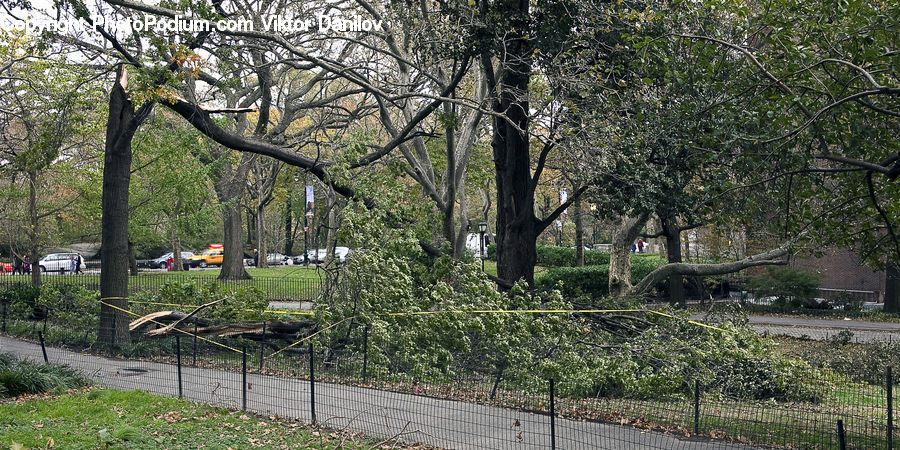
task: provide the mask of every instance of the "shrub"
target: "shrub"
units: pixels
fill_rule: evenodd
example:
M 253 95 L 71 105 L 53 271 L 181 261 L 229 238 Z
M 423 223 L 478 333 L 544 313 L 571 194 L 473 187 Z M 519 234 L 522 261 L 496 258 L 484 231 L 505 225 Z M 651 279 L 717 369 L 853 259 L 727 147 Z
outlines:
M 537 287 L 544 289 L 559 288 L 565 298 L 575 298 L 583 296 L 588 296 L 594 299 L 602 298 L 609 295 L 608 285 L 609 281 L 609 265 L 593 265 L 580 267 L 552 267 L 542 276 L 536 280 Z M 665 262 L 662 258 L 656 255 L 631 255 L 631 277 L 632 283 L 636 283 Z
M 815 309 L 827 308 L 831 306 L 826 303 L 820 303 L 815 300 L 820 281 L 820 277 L 804 270 L 792 267 L 769 267 L 764 275 L 752 278 L 748 285 L 749 289 L 755 292 L 758 297 L 774 297 L 773 308 L 787 310 L 803 307 Z
M 563 247 L 538 245 L 536 248 L 536 265 L 544 267 L 574 267 L 576 262 L 575 249 Z M 607 265 L 609 262 L 609 253 L 596 251 L 585 250 L 584 255 L 585 265 Z M 487 249 L 487 255 L 489 260 L 496 260 L 496 244 L 490 244 Z
M 0 358 L 0 395 L 14 397 L 24 394 L 35 394 L 49 392 L 60 392 L 69 389 L 86 386 L 89 382 L 83 375 L 67 366 L 52 364 L 40 364 L 27 361 L 18 361 L 7 355 Z
M 604 297 L 609 295 L 609 265 L 597 265 L 595 266 L 571 267 L 557 267 L 551 268 L 542 276 L 536 280 L 536 287 L 544 289 L 550 289 L 559 288 L 564 298 L 575 298 L 583 296 L 589 296 L 595 299 Z

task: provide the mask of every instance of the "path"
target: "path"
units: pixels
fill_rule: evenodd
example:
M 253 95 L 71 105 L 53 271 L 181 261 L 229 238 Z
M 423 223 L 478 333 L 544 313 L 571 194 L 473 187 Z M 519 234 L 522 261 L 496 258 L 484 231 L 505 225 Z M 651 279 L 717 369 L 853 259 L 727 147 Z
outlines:
M 544 449 L 550 447 L 550 417 L 516 410 L 386 391 L 317 382 L 315 386 L 317 420 L 329 426 L 382 437 L 401 436 L 404 441 L 424 443 L 443 448 L 485 449 Z M 120 390 L 138 389 L 166 396 L 177 395 L 177 368 L 173 365 L 131 360 L 118 360 L 82 354 L 54 348 L 47 348 L 50 362 L 66 364 L 85 372 L 99 385 Z M 718 442 L 703 442 L 682 440 L 667 434 L 646 431 L 624 426 L 556 419 L 557 449 L 617 449 L 648 448 L 671 449 L 738 449 L 747 447 Z M 247 373 L 248 388 L 247 409 L 263 414 L 297 418 L 305 422 L 311 421 L 309 402 L 309 385 L 308 381 Z M 206 368 L 183 367 L 183 396 L 188 400 L 236 409 L 240 409 L 242 401 L 241 374 Z M 0 351 L 33 360 L 42 360 L 40 345 L 0 336 Z
M 853 333 L 852 341 L 860 343 L 887 342 L 900 342 L 900 323 L 862 321 L 864 320 L 819 319 L 767 316 L 749 316 L 749 323 L 754 330 L 772 335 L 779 335 L 795 337 L 803 337 L 818 340 L 825 340 L 844 330 L 848 330 Z

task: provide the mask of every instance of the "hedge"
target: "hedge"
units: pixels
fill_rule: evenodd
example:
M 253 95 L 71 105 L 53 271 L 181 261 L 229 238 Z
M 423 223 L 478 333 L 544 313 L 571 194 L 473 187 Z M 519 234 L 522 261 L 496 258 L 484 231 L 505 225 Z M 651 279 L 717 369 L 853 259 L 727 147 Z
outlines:
M 537 287 L 545 289 L 556 288 L 559 282 L 563 282 L 560 289 L 565 298 L 573 298 L 586 295 L 596 299 L 608 296 L 609 268 L 608 264 L 602 265 L 593 265 L 581 267 L 554 267 L 535 280 Z M 641 255 L 631 255 L 631 277 L 632 283 L 637 283 L 653 270 L 664 264 L 665 260 L 656 255 L 648 254 Z
M 545 246 L 541 245 L 536 247 L 536 254 L 537 260 L 536 265 L 544 267 L 574 267 L 576 262 L 575 249 L 571 248 L 552 246 Z M 584 255 L 585 261 L 585 265 L 609 265 L 609 254 L 605 252 L 585 250 Z M 496 260 L 496 244 L 492 244 L 488 246 L 487 252 L 489 260 Z

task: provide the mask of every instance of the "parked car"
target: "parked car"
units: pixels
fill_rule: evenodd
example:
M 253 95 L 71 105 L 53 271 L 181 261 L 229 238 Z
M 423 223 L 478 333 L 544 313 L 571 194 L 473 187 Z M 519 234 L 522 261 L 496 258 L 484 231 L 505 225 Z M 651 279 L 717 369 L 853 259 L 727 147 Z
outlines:
M 210 244 L 209 248 L 198 255 L 195 255 L 189 258 L 191 268 L 192 267 L 206 267 L 209 265 L 220 265 L 223 263 L 224 249 L 222 244 Z
M 327 255 L 327 249 L 314 249 L 306 252 L 307 257 L 309 264 L 320 264 L 325 262 Z M 336 257 L 341 264 L 346 263 L 346 260 L 350 253 L 350 249 L 346 247 L 335 247 L 335 259 Z M 304 264 L 304 260 L 303 255 L 298 255 L 293 257 L 293 261 L 295 265 L 300 265 Z
M 52 253 L 41 258 L 38 262 L 41 272 L 50 272 L 54 271 L 65 272 L 71 271 L 72 263 L 71 258 L 81 256 L 77 253 Z M 81 271 L 85 269 L 84 259 L 82 256 L 80 267 Z
M 279 253 L 268 253 L 266 260 L 267 264 L 271 266 L 274 265 L 285 265 L 290 258 L 286 255 Z
M 172 257 L 173 253 L 169 252 L 157 258 L 148 261 L 148 267 L 151 268 L 161 269 L 166 268 L 167 262 L 170 257 Z M 190 264 L 190 258 L 194 256 L 194 253 L 189 251 L 182 251 L 181 254 L 183 266 L 188 267 Z

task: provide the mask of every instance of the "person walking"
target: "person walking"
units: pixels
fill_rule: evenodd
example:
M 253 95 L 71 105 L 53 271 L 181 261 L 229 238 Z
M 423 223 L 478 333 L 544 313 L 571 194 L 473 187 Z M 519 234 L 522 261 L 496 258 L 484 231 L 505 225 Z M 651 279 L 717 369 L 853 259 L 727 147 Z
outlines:
M 75 259 L 75 271 L 74 273 L 78 274 L 82 274 L 83 272 L 81 268 L 83 261 L 83 260 L 80 254 L 76 254 Z
M 26 275 L 31 273 L 31 260 L 30 255 L 26 255 L 24 259 L 24 262 L 23 267 L 25 271 Z
M 258 249 L 253 249 L 253 265 L 254 267 L 258 267 L 258 263 L 259 257 Z
M 638 252 L 639 253 L 644 253 L 644 245 L 645 245 L 642 239 L 637 242 Z
M 24 274 L 23 261 L 18 254 L 14 254 L 14 260 L 13 273 L 14 275 L 19 274 Z

